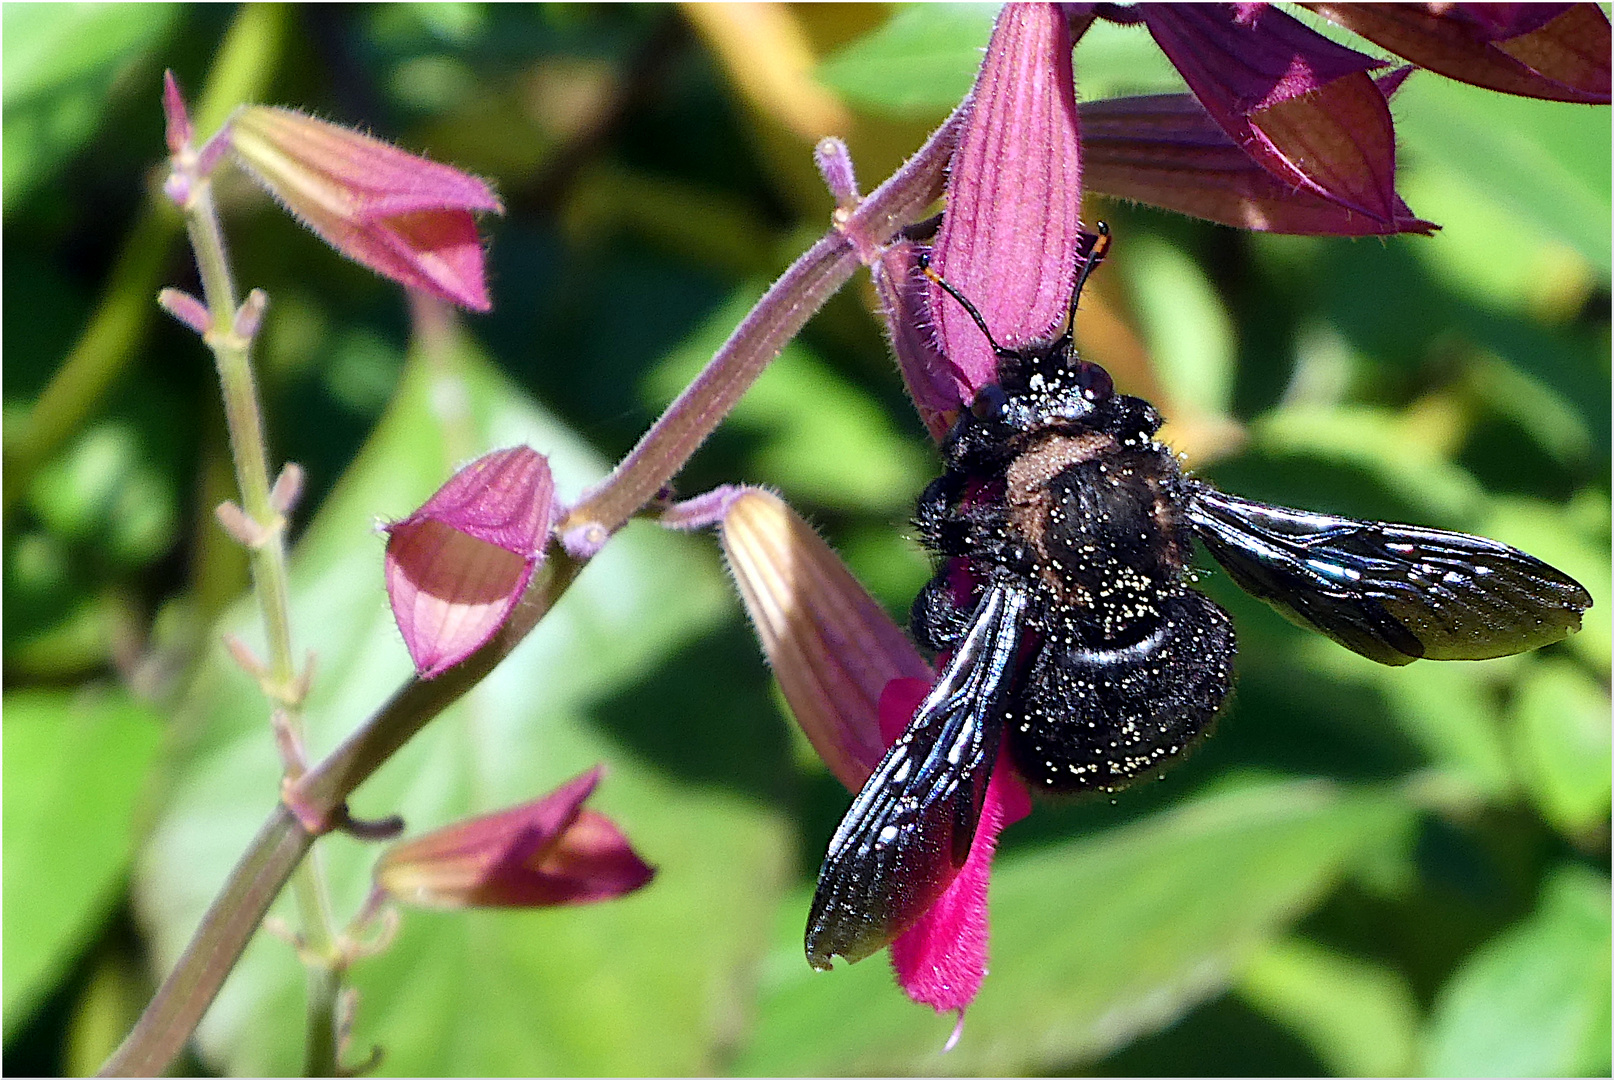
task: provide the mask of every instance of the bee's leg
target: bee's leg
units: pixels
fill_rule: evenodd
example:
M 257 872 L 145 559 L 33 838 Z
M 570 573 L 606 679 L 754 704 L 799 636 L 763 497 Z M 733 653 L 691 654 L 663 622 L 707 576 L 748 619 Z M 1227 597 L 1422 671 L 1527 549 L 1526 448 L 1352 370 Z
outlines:
M 973 603 L 967 569 L 961 559 L 949 559 L 942 563 L 937 572 L 916 596 L 910 611 L 910 632 L 919 644 L 937 652 L 949 651 L 958 644 L 967 629 Z

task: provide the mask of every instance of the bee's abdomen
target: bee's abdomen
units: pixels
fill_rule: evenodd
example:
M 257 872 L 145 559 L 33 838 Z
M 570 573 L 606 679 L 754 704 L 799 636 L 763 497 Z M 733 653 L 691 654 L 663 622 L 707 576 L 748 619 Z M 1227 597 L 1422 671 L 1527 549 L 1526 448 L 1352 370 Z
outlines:
M 1059 791 L 1118 788 L 1157 769 L 1195 741 L 1213 718 L 1230 688 L 1235 642 L 1230 618 L 1215 603 L 1193 590 L 1182 588 L 1157 598 L 1159 618 L 1152 631 L 1124 645 L 1098 648 L 1090 644 L 1092 627 L 1077 611 L 1044 627 L 1042 647 L 1008 716 L 1009 744 L 1017 769 L 1035 789 Z

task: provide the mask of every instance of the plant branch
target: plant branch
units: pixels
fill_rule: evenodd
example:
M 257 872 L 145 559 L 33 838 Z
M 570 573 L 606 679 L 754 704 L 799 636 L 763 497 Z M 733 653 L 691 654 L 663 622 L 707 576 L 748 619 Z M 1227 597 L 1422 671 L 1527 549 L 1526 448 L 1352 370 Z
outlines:
M 849 236 L 886 238 L 922 216 L 939 194 L 960 124 L 956 111 L 915 156 L 797 261 L 764 296 L 690 388 L 651 429 L 625 461 L 575 509 L 564 526 L 609 535 L 647 504 L 724 416 L 712 403 L 732 405 L 789 340 L 856 267 L 855 247 Z M 272 901 L 308 849 L 313 838 L 282 803 L 239 863 L 181 958 L 123 1044 L 102 1069 L 102 1075 L 154 1074 L 167 1067 L 195 1028 Z M 319 820 L 336 821 L 349 795 L 430 721 L 489 674 L 547 614 L 591 558 L 593 550 L 570 551 L 553 541 L 539 575 L 498 633 L 466 661 L 428 682 L 411 678 L 334 751 L 293 783 L 297 803 Z

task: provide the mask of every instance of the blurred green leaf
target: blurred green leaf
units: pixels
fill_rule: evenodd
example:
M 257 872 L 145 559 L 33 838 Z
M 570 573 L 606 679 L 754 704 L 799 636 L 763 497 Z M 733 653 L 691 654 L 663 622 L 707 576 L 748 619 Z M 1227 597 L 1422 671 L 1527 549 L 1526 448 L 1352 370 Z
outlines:
M 1388 667 L 1356 654 L 1319 635 L 1308 635 L 1298 648 L 1306 669 L 1333 674 L 1343 683 L 1372 687 L 1388 701 L 1389 714 L 1404 735 L 1434 763 L 1461 780 L 1469 792 L 1500 800 L 1512 790 L 1514 781 L 1499 721 L 1494 686 L 1503 669 L 1495 664 L 1479 669 L 1466 664 L 1425 661 L 1402 667 Z
M 843 95 L 848 101 L 873 111 L 899 117 L 942 117 L 957 105 L 972 85 L 998 9 L 994 4 L 961 3 L 957 4 L 917 4 L 901 7 L 884 26 L 825 59 L 815 71 L 819 82 Z
M 603 759 L 610 771 L 592 805 L 614 818 L 659 873 L 650 887 L 620 902 L 531 912 L 407 913 L 397 946 L 354 970 L 361 998 L 355 1045 L 385 1047 L 384 1071 L 405 1075 L 696 1073 L 710 1071 L 735 1026 L 742 981 L 765 945 L 788 859 L 785 824 L 755 790 L 789 767 L 784 740 L 757 676 L 756 708 L 711 724 L 671 706 L 667 689 L 680 650 L 731 604 L 708 540 L 634 525 L 605 549 L 538 629 L 490 678 L 413 740 L 352 800 L 356 814 L 402 813 L 415 831 L 536 796 Z M 298 646 L 317 649 L 320 666 L 308 712 L 313 748 L 327 747 L 386 698 L 410 670 L 381 585 L 382 541 L 368 536 L 376 515 L 403 516 L 426 498 L 456 464 L 482 448 L 528 442 L 548 453 L 563 497 L 602 475 L 602 463 L 468 351 L 412 361 L 388 414 L 319 513 L 294 558 L 291 605 Z M 217 649 L 207 660 L 183 713 L 194 739 L 178 759 L 172 800 L 140 865 L 138 900 L 163 964 L 171 963 L 219 883 L 276 797 L 278 772 L 261 697 Z M 208 1056 L 232 1073 L 280 1075 L 299 1068 L 304 990 L 298 961 L 282 941 L 260 934 L 203 1024 L 200 1036 Z M 319 847 L 339 912 L 352 913 L 366 896 L 375 849 L 335 836 Z M 654 675 L 662 707 L 612 717 L 612 697 Z M 227 622 L 250 640 L 260 636 L 240 609 Z
M 160 722 L 149 708 L 121 693 L 11 692 L 4 696 L 4 1010 L 7 1038 L 82 947 L 117 896 L 136 840 L 136 805 L 162 737 Z
M 181 17 L 184 8 L 177 4 L 139 3 L 125 4 L 67 3 L 59 4 L 8 4 L 0 14 L 4 26 L 0 39 L 0 67 L 3 71 L 4 118 L 2 126 L 4 211 L 8 214 L 94 135 L 106 111 L 117 99 L 108 93 L 126 66 L 153 47 Z M 157 110 L 160 85 L 150 87 L 152 108 Z
M 1075 76 L 1079 98 L 1084 100 L 1132 95 L 1185 92 L 1186 86 L 1181 76 L 1159 48 L 1145 27 L 1138 25 L 1123 26 L 1097 19 L 1090 26 L 1079 42 L 1075 56 Z
M 1466 470 L 1448 460 L 1442 447 L 1414 438 L 1403 416 L 1386 409 L 1363 406 L 1326 408 L 1295 406 L 1270 410 L 1250 425 L 1251 449 L 1274 455 L 1306 455 L 1363 469 L 1406 504 L 1418 508 L 1432 522 L 1446 522 L 1448 527 L 1476 519 L 1489 504 L 1484 490 Z
M 1404 975 L 1359 957 L 1348 956 L 1299 938 L 1285 938 L 1258 954 L 1240 976 L 1238 990 L 1245 1001 L 1306 1040 L 1335 1076 L 1409 1076 L 1413 1066 L 1419 1018 L 1417 1004 Z
M 1607 877 L 1580 866 L 1564 866 L 1548 880 L 1535 913 L 1478 949 L 1455 974 L 1435 1002 L 1424 1064 L 1428 1076 L 1558 1076 L 1607 1075 L 1610 1062 L 1610 885 Z
M 177 526 L 176 498 L 166 478 L 154 466 L 133 427 L 124 421 L 108 420 L 94 426 L 38 472 L 29 490 L 29 505 L 53 532 L 69 539 L 100 541 L 118 560 L 139 564 L 158 557 L 173 543 Z
M 828 974 L 812 973 L 801 955 L 801 928 L 808 897 L 790 906 L 765 978 L 759 1020 L 749 1048 L 734 1065 L 741 1074 L 930 1073 L 1008 1075 L 1069 1067 L 1170 1023 L 1188 1007 L 1222 989 L 1253 952 L 1314 904 L 1357 859 L 1398 838 L 1411 822 L 1411 810 L 1393 797 L 1350 792 L 1324 782 L 1259 782 L 1253 786 L 1202 797 L 1130 827 L 1000 860 L 992 884 L 992 973 L 969 1013 L 963 1037 L 954 1052 L 940 1054 L 953 1020 L 912 1004 L 894 987 L 884 956 Z
M 1574 248 L 1608 279 L 1610 268 L 1610 146 L 1607 110 L 1489 92 L 1421 72 L 1393 98 L 1398 137 L 1418 167 L 1438 170 L 1441 184 L 1455 185 L 1483 195 Z M 1420 214 L 1432 213 L 1430 207 L 1413 204 Z M 1502 234 L 1512 240 L 1512 229 Z
M 936 467 L 926 453 L 896 431 L 885 411 L 865 392 L 836 373 L 807 346 L 793 341 L 765 371 L 730 414 L 725 428 L 762 436 L 763 442 L 754 455 L 762 475 L 743 479 L 776 484 L 828 507 L 879 512 L 907 511 Z M 693 379 L 761 295 L 760 286 L 742 288 L 653 369 L 646 379 L 647 396 L 654 407 L 663 408 Z
M 1608 820 L 1611 788 L 1610 702 L 1606 689 L 1574 664 L 1545 659 L 1533 667 L 1520 686 L 1511 708 L 1519 767 L 1532 800 L 1551 823 L 1573 837 L 1589 833 Z
M 1145 235 L 1126 245 L 1124 264 L 1130 284 L 1129 299 L 1163 384 L 1169 386 L 1175 399 L 1193 403 L 1197 409 L 1217 414 L 1226 414 L 1234 385 L 1236 345 L 1232 323 L 1225 306 L 1203 268 L 1180 248 L 1157 236 Z
M 1567 506 L 1558 506 L 1540 499 L 1513 497 L 1495 499 L 1492 513 L 1480 523 L 1477 531 L 1528 552 L 1569 574 L 1584 586 L 1593 597 L 1593 606 L 1583 614 L 1581 631 L 1567 638 L 1562 647 L 1572 651 L 1607 680 L 1614 640 L 1610 617 L 1614 615 L 1614 583 L 1611 579 L 1609 520 L 1610 506 L 1606 494 L 1588 490 Z

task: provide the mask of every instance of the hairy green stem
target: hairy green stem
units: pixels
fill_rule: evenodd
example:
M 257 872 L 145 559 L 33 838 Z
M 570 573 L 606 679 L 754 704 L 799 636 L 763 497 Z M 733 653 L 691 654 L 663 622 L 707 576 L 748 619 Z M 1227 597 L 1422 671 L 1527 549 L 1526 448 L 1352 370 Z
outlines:
M 296 688 L 296 667 L 292 644 L 284 515 L 272 504 L 270 471 L 262 415 L 251 358 L 252 331 L 237 327 L 238 297 L 208 177 L 192 176 L 184 214 L 211 322 L 203 338 L 215 356 L 236 477 L 244 510 L 258 530 L 249 547 L 251 572 L 267 638 L 271 712 L 291 737 L 276 739 L 283 752 L 287 780 L 295 781 L 307 768 L 302 756 L 301 690 Z M 311 1075 L 332 1075 L 337 1067 L 333 1051 L 326 1053 L 334 1038 L 336 989 L 325 993 L 325 982 L 341 980 L 335 923 L 319 859 L 310 858 L 295 865 L 293 886 L 305 959 L 310 967 L 310 998 L 309 1049 Z

